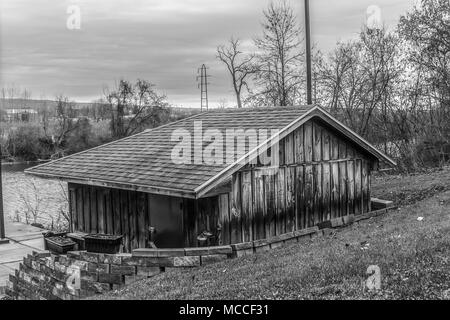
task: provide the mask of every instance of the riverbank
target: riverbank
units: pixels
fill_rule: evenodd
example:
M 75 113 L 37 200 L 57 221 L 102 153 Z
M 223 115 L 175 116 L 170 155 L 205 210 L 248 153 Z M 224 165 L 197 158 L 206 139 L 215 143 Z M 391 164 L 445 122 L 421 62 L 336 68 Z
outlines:
M 21 165 L 10 166 L 6 165 L 2 166 L 4 209 L 6 219 L 16 222 L 20 222 L 29 224 L 34 223 L 40 224 L 47 228 L 54 228 L 59 229 L 68 223 L 64 217 L 68 212 L 67 185 L 63 182 L 57 180 L 45 179 L 25 175 L 23 170 L 31 165 L 20 164 Z

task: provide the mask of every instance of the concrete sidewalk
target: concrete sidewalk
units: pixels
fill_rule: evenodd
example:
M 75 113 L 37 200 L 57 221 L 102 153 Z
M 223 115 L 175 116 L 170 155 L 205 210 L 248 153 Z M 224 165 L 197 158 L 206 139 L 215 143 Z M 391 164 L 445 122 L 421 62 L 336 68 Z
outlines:
M 46 231 L 45 230 L 21 223 L 8 221 L 5 221 L 6 237 L 10 242 L 6 244 L 0 244 L 0 287 L 5 286 L 10 273 L 14 273 L 14 270 L 17 269 L 24 256 L 34 251 L 40 252 L 44 250 L 44 242 L 42 233 Z M 0 297 L 1 295 L 1 289 L 0 291 Z

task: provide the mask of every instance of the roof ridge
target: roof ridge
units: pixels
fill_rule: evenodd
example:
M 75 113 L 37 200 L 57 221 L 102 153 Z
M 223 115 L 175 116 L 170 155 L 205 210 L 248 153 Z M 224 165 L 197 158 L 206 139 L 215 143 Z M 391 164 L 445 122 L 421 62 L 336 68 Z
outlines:
M 256 107 L 230 108 L 222 108 L 210 109 L 206 112 L 200 114 L 221 113 L 225 112 L 252 111 L 262 111 L 260 112 L 271 110 L 300 110 L 311 109 L 316 105 L 292 105 L 288 106 L 268 106 Z

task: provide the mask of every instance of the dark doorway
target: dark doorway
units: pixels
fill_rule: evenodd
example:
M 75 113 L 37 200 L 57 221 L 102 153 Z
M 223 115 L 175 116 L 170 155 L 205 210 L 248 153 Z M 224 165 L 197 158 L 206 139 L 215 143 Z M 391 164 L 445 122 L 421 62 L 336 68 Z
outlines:
M 150 221 L 150 226 L 155 228 L 156 232 L 153 236 L 153 240 L 156 246 L 160 248 L 176 248 L 183 247 L 183 230 L 182 219 L 183 215 L 182 206 L 182 199 L 179 198 L 161 195 L 156 195 L 150 194 L 149 197 Z

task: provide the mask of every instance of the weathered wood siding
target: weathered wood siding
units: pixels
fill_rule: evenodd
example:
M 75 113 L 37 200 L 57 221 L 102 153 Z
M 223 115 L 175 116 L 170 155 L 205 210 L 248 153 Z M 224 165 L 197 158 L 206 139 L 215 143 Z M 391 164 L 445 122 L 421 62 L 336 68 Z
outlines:
M 186 200 L 179 198 L 132 191 L 98 187 L 69 183 L 69 194 L 71 226 L 71 230 L 89 233 L 103 233 L 119 235 L 123 235 L 124 251 L 129 252 L 135 248 L 149 246 L 149 226 L 156 226 L 157 232 L 152 240 L 164 246 L 183 246 L 183 219 L 184 203 L 189 204 Z
M 141 245 L 144 246 L 148 240 L 147 228 L 149 225 L 149 212 L 147 202 L 147 194 L 139 192 L 135 192 L 115 189 L 81 185 L 69 183 L 69 193 L 71 226 L 71 230 L 89 233 L 103 233 L 119 235 L 124 235 L 123 244 L 126 252 Z
M 149 226 L 156 227 L 157 231 L 152 240 L 160 247 L 194 247 L 198 246 L 197 236 L 204 231 L 216 233 L 221 222 L 223 227 L 220 233 L 222 238 L 221 243 L 230 243 L 232 239 L 237 241 L 237 236 L 242 234 L 242 231 L 237 231 L 233 225 L 238 225 L 241 229 L 241 221 L 238 217 L 230 218 L 230 205 L 228 193 L 212 197 L 195 200 L 130 191 L 69 183 L 69 193 L 71 230 L 89 233 L 105 233 L 125 236 L 123 237 L 124 252 L 128 252 L 136 248 L 149 247 Z M 231 230 L 235 230 L 234 238 L 230 236 Z
M 203 232 L 207 231 L 215 235 L 217 240 L 221 239 L 221 243 L 231 243 L 232 232 L 241 227 L 241 222 L 236 219 L 230 219 L 230 203 L 228 193 L 219 195 L 195 200 L 193 199 L 183 199 L 183 222 L 184 246 L 189 247 L 196 247 L 200 245 L 196 238 Z M 213 239 L 212 239 L 209 245 L 220 244 Z M 223 235 L 227 235 L 225 239 Z
M 229 206 L 220 205 L 219 215 L 222 228 L 222 243 L 233 243 L 265 238 L 276 235 L 313 226 L 320 222 L 351 214 L 359 214 L 370 211 L 370 172 L 376 160 L 366 155 L 356 146 L 315 120 L 312 119 L 280 141 L 279 168 L 267 168 L 260 165 L 246 166 L 233 176 L 231 193 L 222 195 L 222 201 L 229 199 Z

